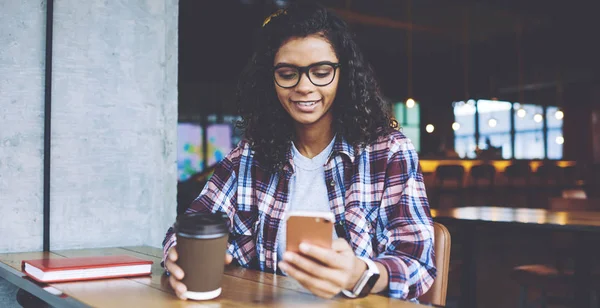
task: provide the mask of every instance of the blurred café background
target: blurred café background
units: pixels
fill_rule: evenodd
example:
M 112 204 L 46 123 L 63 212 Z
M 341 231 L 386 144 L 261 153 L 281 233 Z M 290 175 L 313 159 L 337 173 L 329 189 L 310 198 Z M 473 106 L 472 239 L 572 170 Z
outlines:
M 534 204 L 517 194 L 505 195 L 502 190 L 509 187 L 530 194 L 559 196 L 562 189 L 583 188 L 587 195 L 594 195 L 595 163 L 600 162 L 600 124 L 595 120 L 599 117 L 600 86 L 597 57 L 600 47 L 593 43 L 594 31 L 598 26 L 588 2 L 575 5 L 541 1 L 430 0 L 416 1 L 385 1 L 332 0 L 320 2 L 346 19 L 375 71 L 384 94 L 403 133 L 411 139 L 420 155 L 422 169 L 432 198 L 449 191 L 454 195 L 478 185 L 487 188 L 485 204 L 510 204 L 515 206 L 546 207 L 546 202 L 539 197 Z M 202 2 L 185 0 L 180 2 L 179 30 L 178 179 L 182 183 L 192 178 L 201 178 L 238 143 L 243 134 L 234 126 L 238 118 L 235 97 L 236 79 L 251 52 L 252 34 L 263 18 L 278 7 L 283 7 L 290 1 L 278 0 L 238 0 Z M 447 204 L 436 202 L 431 207 L 463 205 L 464 199 Z
M 493 206 L 515 208 L 550 209 L 550 199 L 563 197 L 594 198 L 600 190 L 600 81 L 598 74 L 599 45 L 594 43 L 600 25 L 590 2 L 455 0 L 394 0 L 328 0 L 320 2 L 343 17 L 350 25 L 368 61 L 372 64 L 384 94 L 403 133 L 410 138 L 419 152 L 432 210 L 471 206 Z M 238 143 L 243 133 L 234 127 L 238 118 L 235 99 L 236 79 L 251 52 L 252 32 L 270 12 L 289 3 L 284 0 L 184 1 L 180 1 L 179 36 L 178 210 L 182 212 L 197 195 L 212 172 L 211 168 Z M 555 262 L 554 239 L 550 233 L 509 228 L 478 228 L 477 233 L 477 279 L 482 283 L 477 290 L 477 301 L 481 307 L 514 307 L 523 296 L 520 282 L 510 275 L 519 264 Z M 453 238 L 449 291 L 449 307 L 460 302 L 460 232 L 450 226 Z M 524 296 L 534 301 L 544 290 L 533 288 Z M 506 219 L 499 210 L 492 219 Z M 552 291 L 562 295 L 568 287 Z M 595 209 L 600 211 L 600 203 L 594 203 Z

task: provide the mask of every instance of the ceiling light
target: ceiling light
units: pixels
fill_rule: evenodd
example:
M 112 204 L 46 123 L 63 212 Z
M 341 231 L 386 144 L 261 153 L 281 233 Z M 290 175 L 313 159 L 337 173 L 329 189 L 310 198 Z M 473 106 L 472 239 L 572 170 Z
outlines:
M 452 129 L 455 131 L 456 131 L 460 129 L 460 123 L 456 122 L 455 121 L 452 125 Z
M 429 124 L 427 125 L 426 126 L 426 130 L 428 133 L 432 133 L 433 132 L 435 128 L 434 125 L 430 124 Z

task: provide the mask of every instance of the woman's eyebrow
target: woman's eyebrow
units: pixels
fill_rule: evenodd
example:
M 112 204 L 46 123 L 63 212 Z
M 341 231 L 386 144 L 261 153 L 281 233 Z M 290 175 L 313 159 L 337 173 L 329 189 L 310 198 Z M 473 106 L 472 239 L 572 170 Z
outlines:
M 307 67 L 312 65 L 327 64 L 332 63 L 336 63 L 337 61 L 328 60 L 325 60 L 321 61 L 315 62 L 305 66 L 301 66 L 284 62 L 280 62 L 274 65 L 274 67 L 290 66 L 293 67 Z
M 274 65 L 275 67 L 286 66 L 292 66 L 297 67 L 297 65 L 295 65 L 285 62 L 281 62 L 277 63 Z

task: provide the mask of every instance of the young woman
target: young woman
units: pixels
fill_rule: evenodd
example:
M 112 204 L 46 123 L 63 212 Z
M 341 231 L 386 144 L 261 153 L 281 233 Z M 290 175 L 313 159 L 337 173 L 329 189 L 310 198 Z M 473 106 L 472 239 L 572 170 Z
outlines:
M 363 296 L 369 293 L 381 293 L 392 297 L 413 299 L 426 292 L 433 282 L 436 272 L 433 262 L 433 226 L 417 154 L 411 142 L 401 133 L 387 112 L 374 77 L 346 25 L 341 19 L 325 9 L 315 5 L 295 5 L 269 16 L 261 30 L 254 54 L 241 77 L 238 94 L 245 138 L 218 166 L 205 188 L 187 212 L 223 212 L 229 217 L 230 241 L 226 263 L 234 260 L 238 265 L 291 276 L 317 296 L 329 298 L 341 292 L 350 297 Z M 285 252 L 285 226 L 284 215 L 292 210 L 331 211 L 335 215 L 336 238 L 331 249 L 301 244 L 301 254 Z M 184 274 L 177 264 L 176 238 L 171 228 L 164 241 L 165 267 L 170 273 L 170 282 L 179 297 L 184 298 L 186 287 L 180 281 Z

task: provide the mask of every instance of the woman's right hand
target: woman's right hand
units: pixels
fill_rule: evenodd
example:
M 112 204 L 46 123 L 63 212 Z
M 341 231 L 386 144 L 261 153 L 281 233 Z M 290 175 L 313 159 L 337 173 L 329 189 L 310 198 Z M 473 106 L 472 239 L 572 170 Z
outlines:
M 178 297 L 183 300 L 187 299 L 184 295 L 188 288 L 181 282 L 185 274 L 181 268 L 176 263 L 178 258 L 178 254 L 176 250 L 176 246 L 172 246 L 169 250 L 165 263 L 165 267 L 170 274 L 169 278 L 169 282 Z M 225 256 L 225 266 L 231 263 L 233 259 L 231 255 L 227 254 Z

